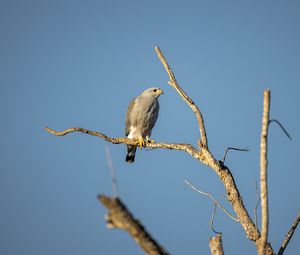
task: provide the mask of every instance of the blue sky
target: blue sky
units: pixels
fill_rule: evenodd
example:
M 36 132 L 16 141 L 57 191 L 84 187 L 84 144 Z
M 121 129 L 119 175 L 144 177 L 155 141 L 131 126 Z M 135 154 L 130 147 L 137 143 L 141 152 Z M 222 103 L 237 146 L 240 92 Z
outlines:
M 99 139 L 81 134 L 72 134 L 65 137 L 55 137 L 42 130 L 47 126 L 60 130 L 75 126 L 101 131 L 110 136 L 123 136 L 126 108 L 131 99 L 149 87 L 158 86 L 166 92 L 160 99 L 160 115 L 152 134 L 153 139 L 164 142 L 183 142 L 195 145 L 199 136 L 196 120 L 191 110 L 167 83 L 168 77 L 154 51 L 154 46 L 160 46 L 173 69 L 179 83 L 199 106 L 205 119 L 209 145 L 216 158 L 221 159 L 227 146 L 248 147 L 250 152 L 231 152 L 225 161 L 233 174 L 251 216 L 256 202 L 254 183 L 259 177 L 259 147 L 263 89 L 271 88 L 271 117 L 280 120 L 294 139 L 289 141 L 277 125 L 271 124 L 269 138 L 270 241 L 277 252 L 284 236 L 300 209 L 299 170 L 297 159 L 299 155 L 300 63 L 300 1 L 80 1 L 5 1 L 0 2 L 0 85 L 1 140 L 0 169 L 0 254 L 20 254 L 143 254 L 128 234 L 119 230 L 107 230 L 104 218 L 106 211 L 96 198 L 98 194 L 111 194 L 111 180 L 103 146 L 109 146 L 117 173 L 119 194 L 128 207 L 162 245 L 172 254 L 209 254 L 208 240 L 213 234 L 209 226 L 213 203 L 184 185 L 185 179 L 219 199 L 225 207 L 231 210 L 223 186 L 213 171 L 182 152 L 160 150 L 138 151 L 135 163 L 130 165 L 125 163 L 126 146 L 108 144 Z M 218 210 L 214 228 L 222 233 L 225 252 L 232 254 L 256 254 L 255 246 L 246 239 L 242 227 Z M 286 250 L 286 254 L 295 254 L 300 248 L 298 230 Z

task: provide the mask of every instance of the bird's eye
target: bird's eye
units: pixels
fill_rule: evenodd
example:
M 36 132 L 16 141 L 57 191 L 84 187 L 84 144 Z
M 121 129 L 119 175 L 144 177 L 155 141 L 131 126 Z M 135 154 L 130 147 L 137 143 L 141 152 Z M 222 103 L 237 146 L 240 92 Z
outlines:
M 155 92 L 157 92 L 157 89 L 152 90 Z

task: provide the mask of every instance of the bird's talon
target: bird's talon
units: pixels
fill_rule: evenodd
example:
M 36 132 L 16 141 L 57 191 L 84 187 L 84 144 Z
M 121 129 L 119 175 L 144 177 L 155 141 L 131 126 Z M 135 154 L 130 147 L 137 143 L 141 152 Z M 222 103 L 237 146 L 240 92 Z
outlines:
M 144 146 L 145 148 L 145 141 L 143 139 L 139 139 L 137 143 L 137 146 L 141 147 L 140 148 L 141 150 Z
M 150 137 L 146 136 L 146 143 L 154 143 L 155 141 L 148 138 Z

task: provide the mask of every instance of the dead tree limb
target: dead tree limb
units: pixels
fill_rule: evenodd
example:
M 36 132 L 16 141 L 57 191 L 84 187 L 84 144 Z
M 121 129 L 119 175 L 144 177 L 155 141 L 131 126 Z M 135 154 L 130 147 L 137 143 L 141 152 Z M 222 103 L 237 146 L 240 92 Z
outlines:
M 261 239 L 259 247 L 259 255 L 265 255 L 266 245 L 268 238 L 269 215 L 268 208 L 268 198 L 267 167 L 268 163 L 267 156 L 267 152 L 268 146 L 267 148 L 268 130 L 269 124 L 270 102 L 270 90 L 265 90 L 264 93 L 263 107 L 262 128 L 261 134 L 260 153 L 260 177 L 261 199 L 262 216 L 261 225 Z
M 248 212 L 244 204 L 230 169 L 214 157 L 208 148 L 208 144 L 206 134 L 204 122 L 202 115 L 198 107 L 187 95 L 181 88 L 177 82 L 175 76 L 160 49 L 156 46 L 155 50 L 160 60 L 166 69 L 170 79 L 169 83 L 179 94 L 183 99 L 191 108 L 194 112 L 198 121 L 201 138 L 198 142 L 199 150 L 198 150 L 189 144 L 167 143 L 151 143 L 147 142 L 145 147 L 152 148 L 172 149 L 186 152 L 204 164 L 210 167 L 218 176 L 221 180 L 227 193 L 227 198 L 231 204 L 237 216 L 237 217 L 247 236 L 251 241 L 255 242 L 256 246 L 258 247 L 260 239 L 260 233 L 259 231 L 250 217 Z M 51 134 L 61 136 L 73 132 L 79 132 L 99 137 L 104 140 L 116 144 L 123 143 L 131 145 L 136 144 L 136 141 L 125 138 L 112 138 L 100 133 L 77 127 L 78 128 L 70 128 L 60 132 L 54 130 L 50 128 L 46 128 L 46 131 L 50 132 Z M 267 244 L 267 254 L 274 254 L 273 250 L 270 244 Z
M 211 252 L 212 255 L 222 255 L 224 254 L 222 244 L 222 236 L 223 235 L 219 234 L 215 236 L 210 238 L 209 243 L 210 248 Z
M 108 142 L 110 142 L 114 144 L 119 144 L 136 145 L 137 141 L 130 139 L 121 137 L 117 138 L 113 138 L 99 132 L 93 131 L 83 128 L 77 127 L 69 128 L 65 130 L 61 131 L 57 131 L 47 126 L 44 130 L 54 135 L 58 136 L 62 136 L 75 132 L 81 132 L 81 133 L 90 135 L 98 137 Z M 157 149 L 158 148 L 174 150 L 184 151 L 186 152 L 198 160 L 204 163 L 205 163 L 205 159 L 202 155 L 201 151 L 199 151 L 192 146 L 191 144 L 177 143 L 159 143 L 155 142 L 151 141 L 153 142 L 147 142 L 145 146 L 147 148 Z
M 99 195 L 98 198 L 101 203 L 107 208 L 109 212 L 106 216 L 107 226 L 109 228 L 118 228 L 127 231 L 137 243 L 145 252 L 146 254 L 153 255 L 167 255 L 169 254 L 162 246 L 157 243 L 142 225 L 138 220 L 133 217 L 133 216 L 119 198 L 112 198 L 103 195 Z

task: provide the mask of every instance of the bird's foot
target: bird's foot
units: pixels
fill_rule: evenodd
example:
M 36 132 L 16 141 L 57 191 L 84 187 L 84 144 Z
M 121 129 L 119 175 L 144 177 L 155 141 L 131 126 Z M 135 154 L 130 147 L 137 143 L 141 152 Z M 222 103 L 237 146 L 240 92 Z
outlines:
M 140 147 L 141 150 L 144 146 L 145 148 L 145 142 L 143 138 L 139 138 L 136 144 L 136 145 Z
M 149 139 L 149 136 L 146 136 L 146 143 L 154 143 L 156 141 Z

